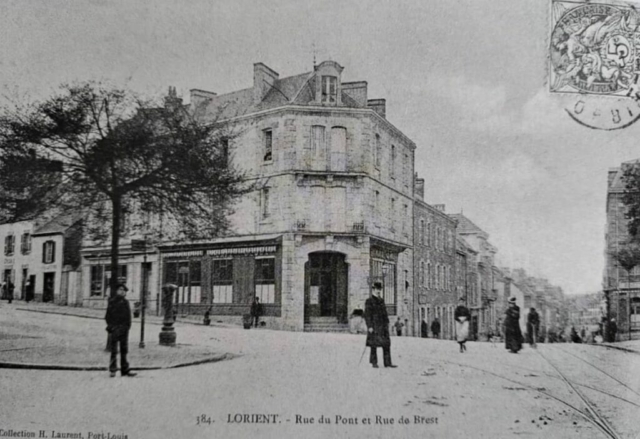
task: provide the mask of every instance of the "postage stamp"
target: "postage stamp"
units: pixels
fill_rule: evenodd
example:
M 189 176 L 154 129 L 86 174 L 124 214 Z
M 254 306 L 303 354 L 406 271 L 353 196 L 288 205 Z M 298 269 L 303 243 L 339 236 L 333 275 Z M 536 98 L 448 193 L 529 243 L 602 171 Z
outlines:
M 635 5 L 611 0 L 605 2 L 551 0 L 551 30 L 549 48 L 549 88 L 552 93 L 577 94 L 576 102 L 566 108 L 566 112 L 576 122 L 589 128 L 601 130 L 616 130 L 626 128 L 640 120 L 640 13 Z
M 639 98 L 637 86 L 640 70 L 640 14 L 633 5 L 626 6 L 589 2 L 552 1 L 552 31 L 549 50 L 550 72 L 550 92 L 581 93 Z

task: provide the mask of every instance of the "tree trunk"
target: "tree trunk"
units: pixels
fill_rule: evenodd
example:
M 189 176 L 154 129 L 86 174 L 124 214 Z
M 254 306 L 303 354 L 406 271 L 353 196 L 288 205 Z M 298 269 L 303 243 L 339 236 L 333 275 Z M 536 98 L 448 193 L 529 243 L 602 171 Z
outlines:
M 111 242 L 111 266 L 110 289 L 110 297 L 114 297 L 116 294 L 118 282 L 119 251 L 120 228 L 122 204 L 122 202 L 120 195 L 114 195 L 111 197 L 112 203 L 112 219 Z

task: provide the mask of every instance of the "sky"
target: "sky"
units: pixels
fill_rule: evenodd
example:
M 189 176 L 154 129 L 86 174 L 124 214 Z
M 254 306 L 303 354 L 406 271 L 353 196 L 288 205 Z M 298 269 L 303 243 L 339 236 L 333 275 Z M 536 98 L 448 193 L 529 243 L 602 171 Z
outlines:
M 562 287 L 567 295 L 600 291 L 604 262 L 605 207 L 608 169 L 640 156 L 640 123 L 620 131 L 593 131 L 574 122 L 564 110 L 576 103 L 576 96 L 549 93 L 547 82 L 551 0 L 432 0 L 410 1 L 336 0 L 314 1 L 286 0 L 146 1 L 116 0 L 4 0 L 0 23 L 0 98 L 38 98 L 52 94 L 61 83 L 96 79 L 122 85 L 149 96 L 158 96 L 174 85 L 185 98 L 193 87 L 222 94 L 252 86 L 254 62 L 263 62 L 284 77 L 313 70 L 313 61 L 334 60 L 344 67 L 342 81 L 367 80 L 370 98 L 386 98 L 388 119 L 416 143 L 416 170 L 426 181 L 425 202 L 445 205 L 448 213 L 461 212 L 489 234 L 501 266 L 520 268 Z

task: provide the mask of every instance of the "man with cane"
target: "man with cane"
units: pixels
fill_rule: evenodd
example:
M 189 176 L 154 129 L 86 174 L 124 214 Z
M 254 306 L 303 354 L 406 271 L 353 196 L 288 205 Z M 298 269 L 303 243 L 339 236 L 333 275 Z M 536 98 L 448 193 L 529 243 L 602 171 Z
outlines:
M 381 347 L 383 351 L 383 363 L 385 367 L 394 368 L 398 366 L 392 364 L 390 350 L 389 319 L 384 301 L 381 297 L 382 293 L 382 286 L 381 282 L 377 281 L 373 283 L 373 295 L 365 301 L 365 307 L 364 316 L 367 327 L 367 333 L 366 346 L 370 346 L 370 362 L 374 368 L 378 368 L 377 348 Z

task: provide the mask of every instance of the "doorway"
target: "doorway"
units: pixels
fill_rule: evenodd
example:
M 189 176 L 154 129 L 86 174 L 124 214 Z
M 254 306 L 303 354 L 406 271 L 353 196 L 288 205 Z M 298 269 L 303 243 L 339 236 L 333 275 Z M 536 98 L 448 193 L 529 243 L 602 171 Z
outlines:
M 337 252 L 316 252 L 309 254 L 309 259 L 305 264 L 305 322 L 309 322 L 313 318 L 335 318 L 340 323 L 347 323 L 347 283 L 348 267 L 345 261 L 345 255 Z
M 48 273 L 44 273 L 44 278 L 43 299 L 42 297 L 43 302 L 52 302 L 54 299 L 55 275 L 54 271 Z

